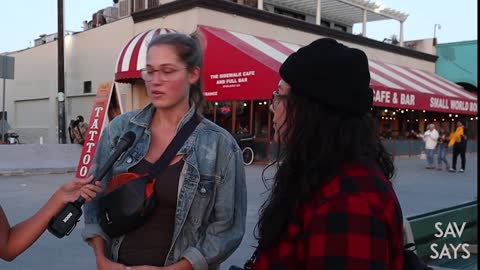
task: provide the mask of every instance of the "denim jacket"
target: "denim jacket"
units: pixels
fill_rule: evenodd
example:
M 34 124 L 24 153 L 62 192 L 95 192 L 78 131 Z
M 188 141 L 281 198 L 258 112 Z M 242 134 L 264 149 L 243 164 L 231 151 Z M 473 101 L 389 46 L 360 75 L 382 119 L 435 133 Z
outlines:
M 245 231 L 246 209 L 246 188 L 244 167 L 241 151 L 232 136 L 225 130 L 208 120 L 203 118 L 199 124 L 178 152 L 179 155 L 183 155 L 184 165 L 180 175 L 173 237 L 170 249 L 164 265 L 170 265 L 184 258 L 190 262 L 195 270 L 219 269 L 219 265 L 231 255 L 240 244 Z M 127 131 L 133 131 L 137 135 L 134 144 L 116 162 L 113 167 L 102 180 L 102 186 L 105 190 L 108 181 L 112 176 L 126 171 L 137 164 L 146 155 L 150 142 L 150 124 L 155 109 L 151 103 L 144 109 L 126 113 L 116 117 L 103 131 L 97 149 L 92 167 L 93 175 L 103 165 L 114 150 L 119 138 Z M 83 240 L 96 236 L 101 236 L 107 243 L 109 257 L 114 261 L 118 260 L 119 249 L 124 236 L 111 239 L 104 233 L 99 225 L 99 217 L 98 198 L 102 196 L 101 192 L 93 201 L 84 206 L 85 227 L 82 233 Z M 177 127 L 177 131 L 194 115 L 196 107 L 192 106 Z

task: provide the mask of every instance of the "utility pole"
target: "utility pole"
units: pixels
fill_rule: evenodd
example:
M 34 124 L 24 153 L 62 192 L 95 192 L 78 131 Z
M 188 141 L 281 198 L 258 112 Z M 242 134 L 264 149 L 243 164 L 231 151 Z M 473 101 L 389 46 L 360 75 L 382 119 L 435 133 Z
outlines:
M 66 143 L 65 124 L 65 89 L 64 56 L 64 0 L 58 0 L 58 30 L 57 34 L 58 54 L 57 60 L 58 62 L 58 94 L 57 98 L 58 102 L 58 141 L 61 145 Z

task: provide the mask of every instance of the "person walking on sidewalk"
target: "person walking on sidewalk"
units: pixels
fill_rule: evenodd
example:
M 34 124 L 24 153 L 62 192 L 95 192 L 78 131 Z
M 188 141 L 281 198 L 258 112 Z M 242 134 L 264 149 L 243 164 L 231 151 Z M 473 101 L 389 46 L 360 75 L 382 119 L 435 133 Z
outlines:
M 461 161 L 461 168 L 458 172 L 464 172 L 466 163 L 466 159 L 467 137 L 467 131 L 462 121 L 458 120 L 457 123 L 457 129 L 452 135 L 449 142 L 448 147 L 453 146 L 452 165 L 449 171 L 452 172 L 456 172 L 456 165 L 458 156 L 460 155 Z
M 445 169 L 447 170 L 449 169 L 449 165 L 447 160 L 446 157 L 448 150 L 448 135 L 445 129 L 441 127 L 440 128 L 438 143 L 438 163 L 437 170 L 442 170 L 442 163 L 446 164 L 445 165 Z
M 426 168 L 429 169 L 433 169 L 435 168 L 434 161 L 434 152 L 437 145 L 438 137 L 439 139 L 439 134 L 437 130 L 435 128 L 435 123 L 434 125 L 433 123 L 428 126 L 428 130 L 424 133 L 423 138 L 423 139 L 425 143 L 425 151 L 427 156 L 427 160 L 428 164 Z
M 79 144 L 83 145 L 85 140 L 85 135 L 88 128 L 88 124 L 84 122 L 84 120 L 83 116 L 79 115 L 76 120 L 72 121 L 70 124 L 69 129 L 70 137 L 72 141 L 72 143 Z

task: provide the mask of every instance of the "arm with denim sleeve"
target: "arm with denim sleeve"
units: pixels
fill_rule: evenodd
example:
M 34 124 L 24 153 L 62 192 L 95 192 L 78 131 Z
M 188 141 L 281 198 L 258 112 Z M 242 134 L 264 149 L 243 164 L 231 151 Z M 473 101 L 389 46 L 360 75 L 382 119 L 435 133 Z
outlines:
M 240 244 L 245 231 L 246 212 L 247 202 L 244 164 L 240 149 L 235 145 L 235 150 L 231 152 L 227 160 L 226 166 L 223 170 L 224 179 L 217 187 L 213 213 L 214 213 L 214 221 L 207 226 L 205 234 L 195 247 L 188 248 L 184 253 L 182 257 L 188 260 L 195 270 L 207 270 L 210 265 L 218 265 L 227 259 L 236 249 Z
M 376 216 L 366 199 L 358 195 L 345 195 L 341 194 L 334 197 L 311 212 L 311 219 L 306 231 L 305 239 L 306 255 L 306 269 L 311 270 L 316 269 L 348 270 L 389 269 L 388 244 L 386 224 Z

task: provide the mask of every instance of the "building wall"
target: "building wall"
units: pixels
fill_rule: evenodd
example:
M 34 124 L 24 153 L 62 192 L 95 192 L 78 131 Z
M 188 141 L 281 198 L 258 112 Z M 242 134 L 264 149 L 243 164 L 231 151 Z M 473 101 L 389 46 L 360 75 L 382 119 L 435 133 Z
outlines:
M 153 28 L 164 27 L 173 28 L 181 32 L 190 33 L 194 31 L 198 24 L 216 27 L 220 27 L 219 22 L 222 22 L 221 27 L 228 30 L 270 38 L 301 45 L 305 45 L 320 37 L 316 35 L 280 26 L 273 25 L 247 18 L 206 9 L 200 8 L 195 9 L 164 17 L 142 22 L 134 25 L 135 33 L 139 33 Z M 372 59 L 403 66 L 425 70 L 431 72 L 435 72 L 435 63 L 380 50 L 351 43 L 339 41 L 348 46 L 361 49 Z
M 108 24 L 82 32 L 72 36 L 71 40 L 66 40 L 65 45 L 65 63 L 67 95 L 83 95 L 83 81 L 92 81 L 92 92 L 96 93 L 96 86 L 100 83 L 114 80 L 114 70 L 118 56 L 126 43 L 133 37 L 133 22 L 130 16 L 114 23 Z
M 193 32 L 199 24 L 223 28 L 243 33 L 256 35 L 302 45 L 307 44 L 320 37 L 315 35 L 238 16 L 200 8 L 193 9 L 135 24 L 130 16 L 123 19 L 67 37 L 65 42 L 66 100 L 66 127 L 70 120 L 81 114 L 88 121 L 91 108 L 98 84 L 107 81 L 113 81 L 117 57 L 130 39 L 140 32 L 154 28 L 172 28 L 182 32 L 189 33 Z M 15 81 L 7 81 L 7 108 L 10 125 L 23 137 L 28 138 L 25 143 L 37 143 L 40 136 L 44 136 L 44 143 L 57 143 L 57 64 L 56 60 L 57 50 L 57 42 L 52 42 L 43 45 L 18 52 L 13 55 L 16 59 Z M 404 66 L 416 68 L 434 72 L 434 63 L 405 56 L 368 47 L 342 42 L 348 46 L 359 48 L 365 51 L 369 58 Z M 127 111 L 132 109 L 141 107 L 141 103 L 145 103 L 145 93 L 139 94 L 132 94 L 132 86 L 127 84 L 116 84 L 121 93 L 123 106 Z M 34 107 L 24 106 L 20 113 L 18 104 L 27 100 L 41 100 L 42 105 L 48 107 L 41 113 L 34 112 Z M 92 81 L 92 94 L 83 94 L 83 81 Z M 29 122 L 22 122 L 26 115 L 32 118 Z M 43 123 L 36 126 L 31 123 Z
M 478 54 L 477 41 L 470 41 L 450 43 L 440 44 L 437 45 L 437 54 L 438 58 L 436 68 L 436 73 L 445 78 L 451 81 L 468 83 L 478 87 L 478 62 L 477 58 Z
M 57 115 L 57 94 L 58 90 L 57 73 L 57 42 L 51 42 L 46 44 L 17 52 L 12 55 L 15 59 L 15 80 L 7 81 L 6 109 L 8 113 L 10 125 L 20 134 L 22 143 L 38 143 L 40 135 L 44 137 L 44 143 L 56 143 L 58 122 Z M 66 127 L 70 120 L 81 114 L 88 121 L 89 116 L 98 84 L 105 81 L 113 81 L 115 76 L 113 72 L 117 57 L 123 47 L 133 36 L 133 20 L 129 17 L 101 27 L 92 29 L 77 34 L 65 37 L 65 59 Z M 83 94 L 83 81 L 92 81 L 92 94 Z M 82 106 L 72 106 L 78 99 L 83 99 Z M 38 112 L 38 103 L 46 107 Z M 25 121 L 26 116 L 30 117 L 30 121 Z M 28 103 L 33 106 L 21 106 Z M 47 127 L 48 132 L 44 133 Z
M 147 21 L 141 22 L 134 25 L 134 32 L 137 34 L 151 29 L 158 28 L 171 28 L 177 31 L 185 33 L 192 33 L 196 28 L 197 24 L 200 20 L 199 16 L 199 12 L 200 8 L 193 8 L 195 9 L 180 12 L 172 15 L 165 16 Z M 217 23 L 218 26 L 218 20 Z
M 15 58 L 15 80 L 7 80 L 6 102 L 6 109 L 8 112 L 8 120 L 11 126 L 20 136 L 20 141 L 25 143 L 38 142 L 40 136 L 45 136 L 46 141 L 50 138 L 55 138 L 56 126 L 56 105 L 55 100 L 57 88 L 56 55 L 56 42 L 52 42 L 40 46 L 18 52 L 11 55 Z M 35 135 L 35 129 L 42 130 L 38 135 Z M 47 135 L 43 130 L 48 127 Z
M 431 38 L 427 39 L 417 40 L 406 41 L 404 42 L 404 46 L 411 49 L 430 54 L 434 55 L 436 54 L 435 39 Z
M 226 29 L 243 33 L 256 35 L 302 45 L 308 44 L 321 36 L 303 32 L 285 27 L 273 25 L 238 16 L 205 9 L 196 8 L 199 24 L 208 25 L 206 26 L 220 27 L 218 22 L 222 22 L 221 27 Z M 372 59 L 403 66 L 425 70 L 431 72 L 435 72 L 435 63 L 401 55 L 377 49 L 341 41 L 340 42 L 350 47 L 358 48 L 364 51 L 370 59 Z

